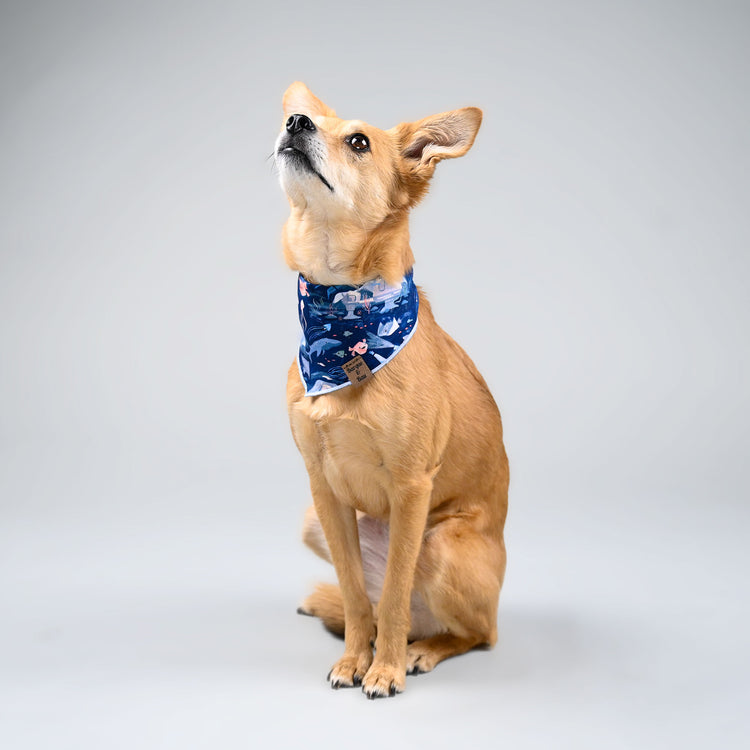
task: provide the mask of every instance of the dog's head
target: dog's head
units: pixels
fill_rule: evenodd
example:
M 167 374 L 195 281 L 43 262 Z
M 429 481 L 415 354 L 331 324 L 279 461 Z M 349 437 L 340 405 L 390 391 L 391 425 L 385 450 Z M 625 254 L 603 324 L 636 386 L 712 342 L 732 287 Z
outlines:
M 373 244 L 380 248 L 376 256 L 384 253 L 383 231 L 392 240 L 396 228 L 410 255 L 406 222 L 407 211 L 424 196 L 437 163 L 443 159 L 461 156 L 471 147 L 481 122 L 481 109 L 469 107 L 402 124 L 384 131 L 359 120 L 342 120 L 303 84 L 297 81 L 289 87 L 283 98 L 284 122 L 276 143 L 275 158 L 282 185 L 292 206 L 292 215 L 285 229 L 285 254 L 290 265 L 297 270 L 314 274 L 321 283 L 348 283 L 355 280 L 352 275 L 367 275 L 374 271 L 393 275 L 395 271 L 388 268 L 362 269 L 363 256 Z M 325 247 L 321 247 L 321 237 L 325 237 Z

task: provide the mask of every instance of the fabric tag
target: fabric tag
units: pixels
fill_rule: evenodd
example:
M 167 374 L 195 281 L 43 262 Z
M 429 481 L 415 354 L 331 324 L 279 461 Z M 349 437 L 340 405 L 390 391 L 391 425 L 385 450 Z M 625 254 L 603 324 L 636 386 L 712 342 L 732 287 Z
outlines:
M 353 385 L 358 386 L 374 374 L 367 365 L 363 358 L 359 355 L 340 365 Z

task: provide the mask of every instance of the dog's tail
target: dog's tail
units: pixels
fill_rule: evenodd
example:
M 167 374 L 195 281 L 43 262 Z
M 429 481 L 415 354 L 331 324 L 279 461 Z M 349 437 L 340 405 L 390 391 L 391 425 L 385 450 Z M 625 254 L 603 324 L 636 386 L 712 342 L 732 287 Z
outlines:
M 313 592 L 306 598 L 298 609 L 298 613 L 320 618 L 325 628 L 338 636 L 344 636 L 345 626 L 343 599 L 339 585 L 322 583 L 317 585 Z

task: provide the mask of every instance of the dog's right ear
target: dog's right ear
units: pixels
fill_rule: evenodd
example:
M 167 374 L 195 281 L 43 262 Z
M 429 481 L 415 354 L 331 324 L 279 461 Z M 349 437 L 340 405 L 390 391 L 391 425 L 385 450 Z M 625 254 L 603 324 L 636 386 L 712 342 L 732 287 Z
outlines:
M 304 114 L 312 117 L 316 116 L 335 117 L 335 112 L 316 97 L 312 93 L 304 83 L 298 81 L 291 84 L 283 96 L 283 109 L 285 117 L 294 114 Z

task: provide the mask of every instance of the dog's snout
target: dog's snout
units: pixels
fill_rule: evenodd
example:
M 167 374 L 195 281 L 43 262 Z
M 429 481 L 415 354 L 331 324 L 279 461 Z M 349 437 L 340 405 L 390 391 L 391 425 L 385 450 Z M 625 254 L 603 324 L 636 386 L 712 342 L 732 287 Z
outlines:
M 303 130 L 315 131 L 316 127 L 310 118 L 303 114 L 292 114 L 286 122 L 286 129 L 292 136 Z

